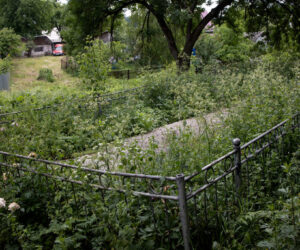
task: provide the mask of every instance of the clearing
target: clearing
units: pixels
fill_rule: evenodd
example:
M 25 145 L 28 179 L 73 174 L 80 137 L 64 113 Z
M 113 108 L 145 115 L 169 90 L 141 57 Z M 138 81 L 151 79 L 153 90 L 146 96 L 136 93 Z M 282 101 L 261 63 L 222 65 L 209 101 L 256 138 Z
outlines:
M 55 87 L 66 87 L 73 88 L 77 86 L 79 82 L 79 78 L 72 76 L 61 69 L 61 60 L 64 57 L 44 56 L 43 57 L 25 58 L 13 58 L 13 69 L 11 73 L 11 92 L 25 91 L 32 90 L 39 87 L 47 88 L 47 89 Z M 51 83 L 37 80 L 39 74 L 39 70 L 43 68 L 47 68 L 52 70 L 56 82 Z

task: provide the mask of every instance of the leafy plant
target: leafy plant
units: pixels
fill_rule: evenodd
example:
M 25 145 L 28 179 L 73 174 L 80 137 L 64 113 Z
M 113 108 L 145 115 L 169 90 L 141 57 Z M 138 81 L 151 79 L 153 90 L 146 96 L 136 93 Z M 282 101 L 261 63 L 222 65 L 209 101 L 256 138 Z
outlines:
M 15 33 L 13 29 L 4 28 L 0 30 L 0 59 L 2 59 L 8 56 L 15 56 L 22 52 L 23 49 L 24 51 L 24 46 L 22 46 L 21 37 Z
M 52 70 L 47 68 L 43 68 L 45 69 L 40 69 L 38 78 L 36 79 L 40 80 L 44 80 L 49 82 L 53 82 L 55 81 L 54 78 Z
M 5 73 L 9 71 L 11 67 L 11 62 L 9 57 L 2 59 L 0 59 L 0 75 Z

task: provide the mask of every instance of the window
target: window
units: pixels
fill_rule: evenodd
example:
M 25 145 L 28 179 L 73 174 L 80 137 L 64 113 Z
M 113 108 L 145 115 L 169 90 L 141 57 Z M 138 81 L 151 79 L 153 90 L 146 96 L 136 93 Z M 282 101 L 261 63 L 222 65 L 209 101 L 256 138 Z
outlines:
M 44 50 L 44 48 L 42 47 L 36 47 L 35 49 L 34 47 L 34 52 L 43 52 Z

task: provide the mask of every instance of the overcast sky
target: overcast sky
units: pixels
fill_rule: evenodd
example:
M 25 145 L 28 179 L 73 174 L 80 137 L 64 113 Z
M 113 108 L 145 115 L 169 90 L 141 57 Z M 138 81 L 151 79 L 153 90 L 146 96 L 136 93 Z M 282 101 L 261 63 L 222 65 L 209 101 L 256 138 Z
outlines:
M 213 4 L 209 6 L 204 5 L 205 9 L 208 11 L 210 11 L 214 6 L 215 8 L 216 4 L 214 0 L 212 2 Z M 66 3 L 65 4 L 69 1 L 67 0 L 58 0 L 62 3 Z M 130 14 L 131 13 L 127 12 L 126 15 Z

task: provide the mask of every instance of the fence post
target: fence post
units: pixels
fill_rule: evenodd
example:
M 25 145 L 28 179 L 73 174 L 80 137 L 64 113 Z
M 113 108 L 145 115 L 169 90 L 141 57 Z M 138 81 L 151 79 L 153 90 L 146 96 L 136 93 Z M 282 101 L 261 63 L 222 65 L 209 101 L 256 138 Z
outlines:
M 239 194 L 239 190 L 241 185 L 241 155 L 240 140 L 239 138 L 235 138 L 234 140 L 233 138 L 233 143 L 235 151 L 236 151 L 234 157 L 234 166 L 236 167 L 235 172 L 235 185 L 237 194 Z
M 176 176 L 176 178 L 178 189 L 178 198 L 180 214 L 181 225 L 182 229 L 184 244 L 184 248 L 185 250 L 189 250 L 190 248 L 190 233 L 189 226 L 188 211 L 186 197 L 185 183 L 184 174 L 180 174 Z
M 127 73 L 127 78 L 129 81 L 130 77 L 130 70 L 128 68 Z

